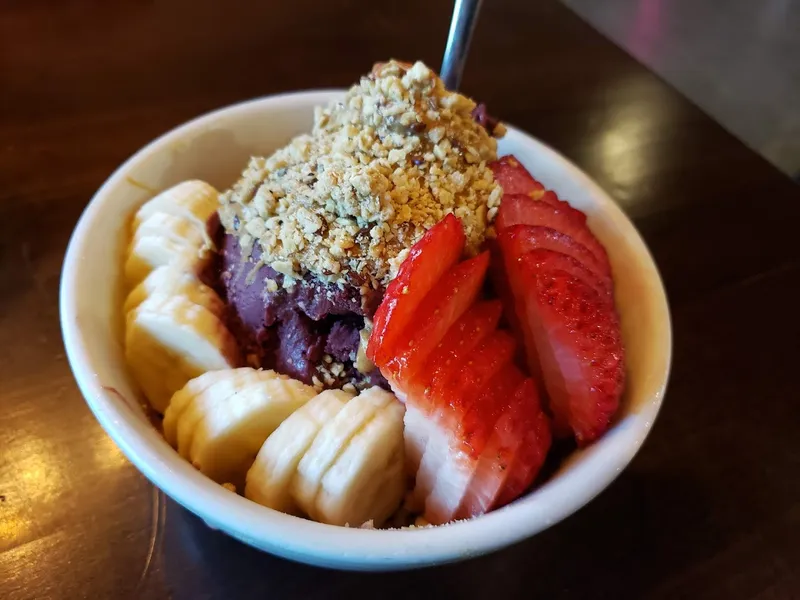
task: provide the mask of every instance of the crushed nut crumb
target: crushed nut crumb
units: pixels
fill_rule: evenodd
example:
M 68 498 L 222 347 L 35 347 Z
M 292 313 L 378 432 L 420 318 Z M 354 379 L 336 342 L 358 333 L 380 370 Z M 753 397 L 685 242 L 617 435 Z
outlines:
M 396 61 L 380 64 L 349 91 L 343 101 L 316 110 L 312 133 L 299 136 L 269 157 L 253 157 L 239 181 L 221 196 L 220 218 L 227 232 L 236 235 L 245 251 L 258 242 L 264 262 L 285 276 L 284 286 L 310 272 L 322 280 L 380 289 L 393 277 L 408 249 L 432 226 L 449 213 L 455 213 L 464 225 L 469 253 L 475 253 L 483 240 L 503 194 L 486 163 L 496 158 L 496 140 L 471 116 L 477 105 L 465 96 L 447 91 L 439 78 L 420 61 L 411 66 Z

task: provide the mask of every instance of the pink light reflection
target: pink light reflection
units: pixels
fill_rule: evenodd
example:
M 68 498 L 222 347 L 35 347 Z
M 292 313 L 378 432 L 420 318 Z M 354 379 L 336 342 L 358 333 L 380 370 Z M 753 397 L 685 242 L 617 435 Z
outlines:
M 650 58 L 653 47 L 659 36 L 660 28 L 661 0 L 641 0 L 638 5 L 638 8 L 630 41 L 630 46 L 633 54 L 643 60 Z

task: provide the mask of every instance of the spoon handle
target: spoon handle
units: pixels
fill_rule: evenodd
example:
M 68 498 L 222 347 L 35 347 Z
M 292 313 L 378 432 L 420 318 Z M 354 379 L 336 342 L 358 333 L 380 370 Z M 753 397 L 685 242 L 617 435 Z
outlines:
M 482 0 L 455 0 L 455 4 L 441 70 L 441 77 L 446 87 L 454 91 L 459 88 L 472 36 L 476 23 Z

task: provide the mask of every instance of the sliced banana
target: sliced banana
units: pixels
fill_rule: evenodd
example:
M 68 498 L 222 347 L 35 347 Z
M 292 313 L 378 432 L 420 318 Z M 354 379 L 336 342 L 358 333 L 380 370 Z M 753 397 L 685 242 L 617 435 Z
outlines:
M 318 395 L 286 419 L 266 441 L 261 448 L 254 463 L 248 472 L 244 496 L 260 504 L 286 513 L 295 514 L 299 512 L 290 492 L 291 483 L 301 459 L 309 448 L 322 427 L 336 416 L 353 396 L 340 390 L 327 390 Z
M 315 502 L 322 478 L 357 432 L 364 427 L 369 420 L 394 397 L 389 394 L 377 392 L 372 388 L 354 398 L 328 423 L 320 431 L 298 465 L 297 475 L 292 481 L 292 494 L 298 504 L 310 517 L 315 519 Z
M 403 408 L 393 395 L 377 387 L 373 387 L 348 402 L 331 421 L 322 428 L 299 463 L 290 488 L 292 497 L 302 511 L 314 520 L 327 523 L 359 525 L 371 519 L 377 526 L 401 503 L 404 490 Z M 385 506 L 392 506 L 388 513 Z
M 403 407 L 400 402 L 392 401 L 376 413 L 372 420 L 354 436 L 336 461 L 323 476 L 312 515 L 321 522 L 339 525 L 360 525 L 370 520 L 376 525 L 382 524 L 400 505 L 406 489 L 403 432 Z
M 159 294 L 174 296 L 185 296 L 192 302 L 204 307 L 218 317 L 223 315 L 225 307 L 223 302 L 215 291 L 201 282 L 194 273 L 184 271 L 173 265 L 167 265 L 156 268 L 139 284 L 128 294 L 123 309 L 124 315 L 134 309 L 152 295 Z
M 199 416 L 194 428 L 188 449 L 179 443 L 179 452 L 188 458 L 197 469 L 219 483 L 232 483 L 239 486 L 244 482 L 246 473 L 264 442 L 286 418 L 316 395 L 314 388 L 303 383 L 272 371 L 264 371 L 259 380 L 238 389 L 232 394 L 218 393 L 205 393 L 195 397 L 191 410 L 196 411 Z
M 248 367 L 243 368 L 210 371 L 187 382 L 185 386 L 179 390 L 173 395 L 165 412 L 162 425 L 164 436 L 168 443 L 174 447 L 178 447 L 178 426 L 190 425 L 189 431 L 193 431 L 194 423 L 190 419 L 182 417 L 191 406 L 196 396 L 206 393 L 213 394 L 220 394 L 225 393 L 216 388 L 220 386 L 228 386 L 231 395 L 238 389 L 247 385 L 257 380 L 261 372 Z M 183 447 L 188 447 L 189 442 L 185 439 L 185 433 Z
M 271 378 L 273 373 L 265 371 L 258 371 L 248 366 L 240 369 L 220 371 L 221 377 L 213 384 L 187 401 L 183 399 L 183 395 L 175 394 L 170 402 L 170 407 L 175 406 L 174 411 L 169 407 L 167 412 L 174 412 L 176 424 L 174 441 L 170 442 L 184 459 L 190 460 L 190 450 L 198 422 L 204 417 L 206 407 L 211 400 L 216 399 L 225 400 L 245 388 L 258 381 L 263 377 Z M 212 399 L 201 404 L 195 403 L 196 396 L 202 395 Z
M 205 246 L 194 244 L 189 240 L 178 240 L 172 239 L 166 234 L 147 233 L 134 238 L 128 249 L 124 270 L 125 279 L 129 286 L 135 286 L 144 279 L 156 268 L 168 265 L 174 267 L 178 270 L 193 273 L 199 273 L 208 261 L 209 255 Z
M 163 213 L 187 219 L 196 223 L 201 231 L 205 232 L 208 220 L 218 208 L 218 191 L 208 183 L 198 180 L 190 180 L 178 184 L 160 193 L 142 206 L 135 215 L 133 226 L 135 231 L 143 222 L 156 213 Z
M 125 355 L 132 372 L 154 409 L 162 413 L 166 410 L 172 395 L 190 380 L 206 372 L 234 367 L 241 362 L 236 341 L 219 318 L 206 308 L 192 302 L 185 296 L 172 296 L 165 294 L 154 294 L 129 313 L 126 320 Z
M 174 242 L 184 243 L 197 248 L 203 247 L 208 237 L 205 225 L 201 225 L 193 219 L 164 212 L 155 212 L 140 223 L 134 233 L 133 239 L 150 236 L 162 237 Z

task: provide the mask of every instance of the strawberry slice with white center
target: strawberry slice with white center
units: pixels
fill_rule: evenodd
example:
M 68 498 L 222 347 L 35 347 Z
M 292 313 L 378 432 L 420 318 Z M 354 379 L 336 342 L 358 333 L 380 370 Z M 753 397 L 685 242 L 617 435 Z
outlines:
M 549 227 L 532 225 L 518 224 L 506 228 L 497 234 L 499 242 L 509 244 L 515 255 L 521 255 L 528 251 L 540 248 L 560 252 L 572 257 L 606 281 L 608 286 L 611 287 L 611 275 L 608 264 L 598 260 L 592 252 L 585 246 L 575 241 L 572 237 Z
M 566 203 L 558 207 L 541 202 L 533 201 L 524 196 L 518 195 L 504 196 L 496 220 L 496 227 L 499 232 L 514 225 L 522 224 L 548 227 L 569 236 L 574 240 L 587 248 L 601 265 L 604 272 L 610 272 L 608 257 L 604 248 L 585 224 L 585 216 L 579 211 L 571 207 Z
M 569 426 L 579 444 L 584 445 L 596 439 L 606 430 L 618 406 L 624 383 L 624 355 L 618 319 L 613 305 L 583 281 L 545 261 L 537 260 L 528 254 L 518 257 L 505 257 L 518 320 L 526 330 L 526 350 L 531 366 L 539 365 L 557 432 Z
M 572 257 L 560 252 L 542 248 L 528 250 L 524 245 L 521 247 L 513 243 L 506 243 L 508 249 L 503 251 L 506 256 L 520 257 L 525 256 L 528 262 L 539 264 L 546 264 L 549 268 L 561 270 L 588 285 L 597 292 L 599 297 L 609 303 L 613 303 L 613 299 L 611 285 L 609 280 L 600 278 L 597 274 L 587 268 L 581 263 Z
M 392 378 L 399 397 L 411 396 L 416 400 L 406 406 L 405 425 L 406 460 L 409 471 L 412 475 L 416 474 L 428 440 L 427 414 L 433 412 L 431 398 L 440 397 L 455 367 L 468 359 L 481 342 L 496 329 L 502 310 L 500 301 L 478 302 L 454 324 L 429 358 L 423 370 L 414 379 L 397 381 Z
M 495 498 L 494 507 L 500 507 L 516 499 L 530 486 L 544 463 L 551 443 L 551 422 L 542 410 L 535 382 L 529 377 L 516 390 L 510 404 L 510 409 L 504 413 L 505 422 L 497 424 L 495 428 L 500 438 L 510 445 L 516 440 L 520 441 L 507 469 L 508 474 L 499 495 Z
M 425 499 L 425 516 L 438 523 L 451 521 L 460 504 L 502 409 L 502 397 L 483 394 L 490 380 L 511 361 L 515 346 L 513 339 L 506 332 L 496 331 L 483 341 L 473 354 L 456 369 L 448 383 L 433 400 L 433 408 L 427 417 L 436 423 L 426 447 L 416 478 L 415 496 Z
M 523 440 L 523 436 L 517 433 L 516 428 L 520 426 L 515 421 L 515 411 L 510 409 L 511 400 L 526 378 L 514 364 L 508 364 L 493 378 L 482 392 L 487 397 L 479 399 L 479 403 L 489 402 L 498 409 L 493 429 L 481 455 L 476 462 L 470 483 L 455 514 L 455 518 L 462 518 L 486 512 L 493 506 L 508 476 L 515 455 Z M 549 432 L 541 440 L 549 447 Z
M 384 370 L 391 373 L 391 380 L 410 381 L 424 365 L 428 357 L 450 328 L 474 302 L 484 281 L 489 262 L 489 253 L 485 252 L 475 258 L 462 262 L 446 273 L 421 302 L 415 313 L 418 317 L 397 338 L 397 342 L 392 355 L 386 362 Z
M 460 221 L 454 216 L 450 214 L 432 228 L 410 249 L 408 257 L 401 265 L 396 276 L 388 286 L 383 301 L 374 315 L 373 330 L 367 349 L 367 357 L 376 364 L 382 364 L 393 355 L 397 339 L 415 319 L 415 310 L 422 300 L 447 271 L 457 262 L 463 252 L 465 241 L 465 235 Z M 422 254 L 437 257 L 433 260 L 417 260 Z
M 527 385 L 528 396 L 519 392 L 521 375 L 510 363 L 516 346 L 510 335 L 496 329 L 501 310 L 498 301 L 474 303 L 486 274 L 488 255 L 484 254 L 445 270 L 421 299 L 417 295 L 422 288 L 413 287 L 413 273 L 431 273 L 442 258 L 437 252 L 412 250 L 399 272 L 407 274 L 404 286 L 389 287 L 384 303 L 391 303 L 391 309 L 380 306 L 383 318 L 379 333 L 373 333 L 369 345 L 374 360 L 397 395 L 406 402 L 405 431 L 407 462 L 416 477 L 415 496 L 427 520 L 436 524 L 447 522 L 457 514 L 474 516 L 490 509 L 498 500 L 517 495 L 532 482 L 538 469 L 531 460 L 549 447 L 549 431 L 542 435 L 531 415 L 536 411 L 547 422 L 539 407 L 534 385 Z M 423 238 L 429 248 L 446 248 L 452 241 L 445 243 L 438 238 L 451 234 L 438 224 Z M 509 373 L 509 385 L 498 385 L 496 378 L 503 372 Z M 468 505 L 464 505 L 464 498 L 477 498 Z M 503 427 L 495 431 L 497 422 Z
M 557 207 L 569 204 L 559 199 L 553 191 L 548 190 L 527 171 L 513 155 L 508 155 L 488 164 L 493 173 L 495 180 L 502 188 L 505 196 L 519 194 L 524 195 L 534 200 L 550 204 Z M 578 218 L 585 222 L 585 215 L 579 213 Z

